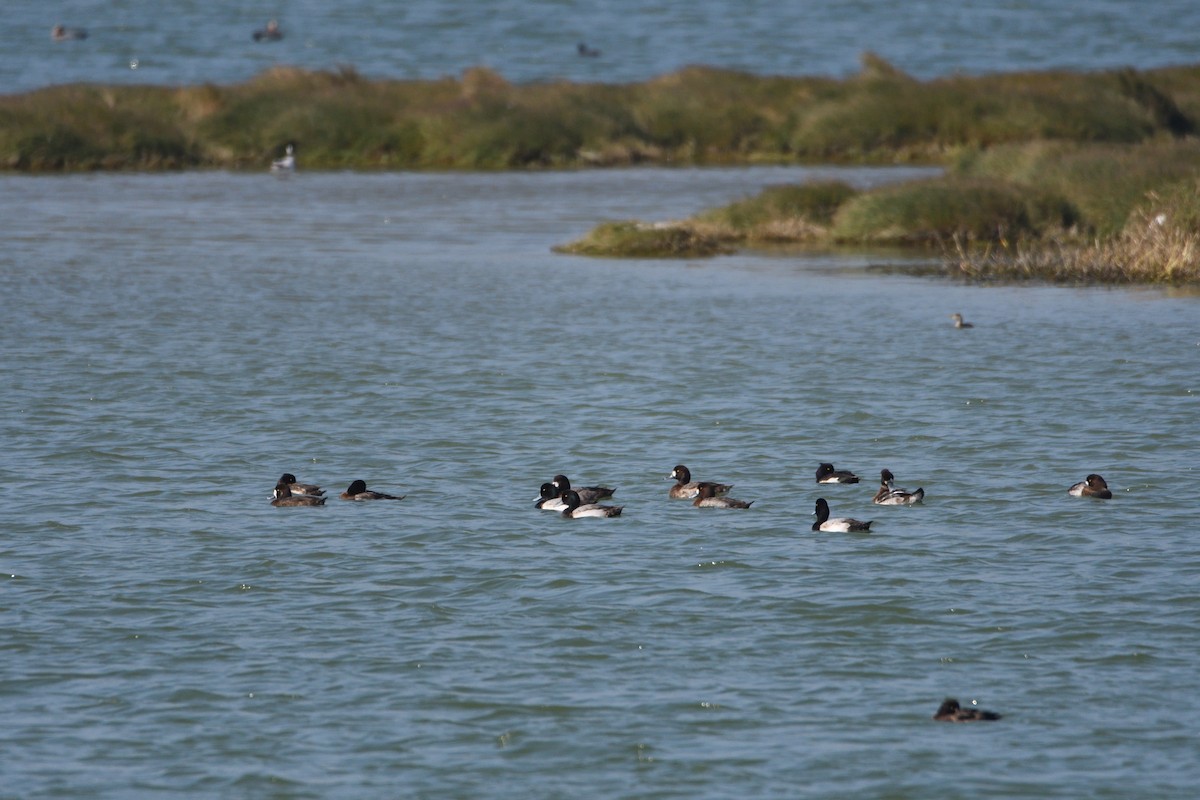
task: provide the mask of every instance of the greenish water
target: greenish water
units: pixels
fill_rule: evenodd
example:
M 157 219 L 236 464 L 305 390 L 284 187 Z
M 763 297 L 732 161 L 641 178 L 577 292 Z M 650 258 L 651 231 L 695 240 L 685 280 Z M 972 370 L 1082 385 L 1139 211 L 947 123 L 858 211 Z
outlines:
M 527 175 L 112 175 L 0 179 L 1 482 L 8 500 L 0 531 L 0 684 L 3 797 L 792 797 L 1192 797 L 1200 774 L 1195 747 L 1200 556 L 1195 540 L 1200 309 L 1196 295 L 1160 290 L 965 285 L 873 271 L 867 256 L 756 254 L 685 263 L 574 259 L 549 252 L 604 218 L 676 218 L 773 184 L 830 171 L 768 169 L 592 172 Z M 621 519 L 569 521 L 532 508 L 539 484 L 556 473 L 616 487 Z M 276 510 L 269 491 L 284 470 L 338 492 L 356 477 L 405 501 Z M 666 499 L 666 474 L 680 461 L 756 504 L 747 512 L 700 510 Z M 821 495 L 842 515 L 875 519 L 871 535 L 811 533 L 813 501 Z M 954 727 L 928 719 L 946 695 L 1005 714 L 998 724 Z M 873 507 L 874 482 L 883 467 L 928 498 L 915 508 Z M 1067 497 L 1066 488 L 1092 471 L 1104 475 L 1117 496 L 1109 503 Z M 858 471 L 860 486 L 815 486 L 819 461 Z M 907 173 L 840 172 L 859 185 Z M 977 327 L 954 330 L 955 310 Z

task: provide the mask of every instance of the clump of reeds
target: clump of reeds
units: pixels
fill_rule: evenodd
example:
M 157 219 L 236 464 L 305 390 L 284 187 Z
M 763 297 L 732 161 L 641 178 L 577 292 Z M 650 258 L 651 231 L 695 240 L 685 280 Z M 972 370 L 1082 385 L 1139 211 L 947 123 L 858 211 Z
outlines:
M 602 223 L 580 240 L 554 248 L 557 252 L 595 256 L 616 256 L 630 258 L 679 258 L 709 256 L 732 251 L 727 243 L 720 238 L 687 223 L 645 223 L 634 221 Z

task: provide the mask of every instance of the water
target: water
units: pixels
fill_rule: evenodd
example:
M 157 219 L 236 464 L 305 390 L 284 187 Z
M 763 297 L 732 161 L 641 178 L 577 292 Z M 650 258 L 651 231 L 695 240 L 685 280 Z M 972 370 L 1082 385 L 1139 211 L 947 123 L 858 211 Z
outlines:
M 1192 0 L 1158 0 L 1152 3 L 1106 0 L 1043 3 L 1026 0 L 929 0 L 900 4 L 887 0 L 827 0 L 793 3 L 764 0 L 695 0 L 685 3 L 610 0 L 600 3 L 571 0 L 507 0 L 485 3 L 449 0 L 380 3 L 376 0 L 266 2 L 238 0 L 180 0 L 167 4 L 146 0 L 78 0 L 62 4 L 9 0 L 0 39 L 0 91 L 13 92 L 67 82 L 186 84 L 239 82 L 277 64 L 324 70 L 347 64 L 374 78 L 440 78 L 479 64 L 492 67 L 511 80 L 639 81 L 699 63 L 770 74 L 843 76 L 857 71 L 861 53 L 872 50 L 910 73 L 925 78 L 950 74 L 1060 68 L 1078 69 L 1141 68 L 1197 61 L 1200 51 L 1194 32 L 1200 24 L 1200 7 Z M 254 43 L 250 34 L 275 16 L 286 34 L 279 43 Z M 89 30 L 84 42 L 52 42 L 48 32 L 56 22 Z M 575 51 L 579 41 L 603 51 L 599 58 L 580 58 Z
M 479 175 L 199 174 L 0 177 L 1 480 L 7 503 L 0 531 L 0 748 L 3 797 L 730 797 L 1001 797 L 1193 797 L 1196 780 L 1200 557 L 1195 542 L 1200 315 L 1195 294 L 1160 290 L 970 285 L 880 273 L 870 265 L 903 260 L 886 254 L 752 254 L 683 262 L 578 259 L 549 252 L 603 218 L 674 218 L 775 183 L 835 173 L 863 185 L 912 173 L 771 168 Z M 616 486 L 621 519 L 568 521 L 532 508 L 538 485 L 558 472 Z M 338 492 L 356 477 L 404 502 L 272 509 L 268 493 L 284 470 Z M 756 504 L 747 512 L 702 511 L 666 498 L 666 474 L 679 461 Z M 841 514 L 875 519 L 871 535 L 811 533 L 813 500 L 821 495 Z M 988 726 L 943 726 L 928 719 L 946 695 L 1005 714 Z M 873 482 L 884 466 L 929 499 L 915 508 L 872 507 Z M 1111 503 L 1068 498 L 1065 487 L 1096 470 L 1117 492 Z M 862 486 L 816 487 L 812 473 L 824 459 L 863 475 Z M 954 310 L 977 326 L 953 330 Z

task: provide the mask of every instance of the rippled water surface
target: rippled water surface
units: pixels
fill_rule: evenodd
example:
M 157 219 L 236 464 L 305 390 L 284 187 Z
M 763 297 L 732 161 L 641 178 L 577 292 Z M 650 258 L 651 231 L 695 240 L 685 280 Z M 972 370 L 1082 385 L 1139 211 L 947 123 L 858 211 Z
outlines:
M 1102 69 L 1193 63 L 1200 57 L 1200 7 L 1192 0 L 1069 0 L 1052 4 L 1027 0 L 926 0 L 904 3 L 887 0 L 691 0 L 684 2 L 549 0 L 407 0 L 403 3 L 368 0 L 265 2 L 258 0 L 81 0 L 61 3 L 8 0 L 0 33 L 0 92 L 23 91 L 51 84 L 75 82 L 186 84 L 241 81 L 277 64 L 324 70 L 350 64 L 367 76 L 381 78 L 437 78 L 479 65 L 492 67 L 511 80 L 640 81 L 698 63 L 769 74 L 844 75 L 857 71 L 861 53 L 871 50 L 917 76 L 1059 68 Z M 89 32 L 86 41 L 51 42 L 49 31 L 57 22 Z M 255 43 L 250 36 L 276 17 L 285 36 L 279 42 Z M 576 47 L 581 41 L 601 55 L 580 58 Z
M 896 797 L 1193 797 L 1200 774 L 1196 753 L 1200 579 L 1196 497 L 1200 314 L 1197 296 L 1161 290 L 964 285 L 873 270 L 893 256 L 747 253 L 709 261 L 586 260 L 549 251 L 603 219 L 676 217 L 813 171 L 769 169 L 592 172 L 518 175 L 191 174 L 0 178 L 1 481 L 7 500 L 0 531 L 0 773 L 3 797 Z M 532 508 L 538 485 L 556 473 L 616 486 L 622 518 L 570 521 Z M 284 470 L 338 492 L 356 477 L 405 501 L 276 510 L 268 493 Z M 733 482 L 750 511 L 702 511 L 666 498 L 666 474 L 681 461 L 698 477 Z M 977 726 L 936 725 L 929 717 L 946 695 L 1004 713 L 1002 722 Z M 873 486 L 882 467 L 929 498 L 914 509 L 872 506 Z M 838 513 L 876 520 L 869 536 L 810 532 L 818 495 Z M 1117 496 L 1108 503 L 1067 497 L 1066 487 L 1092 471 L 1105 475 Z M 820 460 L 859 472 L 863 484 L 817 488 L 812 475 Z M 862 185 L 897 174 L 864 171 L 840 174 Z M 970 331 L 950 326 L 955 310 L 976 323 Z

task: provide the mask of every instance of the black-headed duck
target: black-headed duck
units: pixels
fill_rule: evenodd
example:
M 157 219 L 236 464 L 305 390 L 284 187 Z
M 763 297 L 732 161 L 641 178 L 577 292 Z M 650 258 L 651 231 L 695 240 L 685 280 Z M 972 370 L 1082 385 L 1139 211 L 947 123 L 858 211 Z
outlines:
M 721 508 L 748 509 L 754 501 L 746 501 L 724 497 L 716 496 L 713 483 L 702 483 L 699 488 L 697 496 L 693 502 L 694 506 L 700 508 Z
M 593 503 L 583 504 L 578 492 L 573 490 L 566 490 L 559 496 L 565 506 L 561 513 L 563 517 L 570 518 L 598 517 L 600 518 L 621 516 L 623 506 L 604 506 Z
M 851 484 L 860 482 L 860 478 L 848 470 L 836 470 L 832 463 L 821 463 L 816 471 L 816 483 L 821 484 L 844 483 Z
M 560 474 L 553 478 L 552 484 L 560 499 L 564 492 L 575 490 L 579 496 L 582 505 L 593 504 L 601 500 L 612 499 L 615 489 L 598 486 L 573 487 L 567 476 Z
M 338 496 L 343 500 L 359 501 L 376 500 L 402 500 L 405 496 L 396 496 L 374 491 L 368 491 L 364 480 L 354 480 L 345 491 Z
M 919 488 L 913 492 L 900 488 L 894 487 L 894 475 L 887 469 L 882 469 L 881 474 L 881 485 L 873 500 L 874 504 L 887 505 L 910 505 L 921 503 L 924 497 L 924 488 Z
M 327 498 L 308 495 L 293 495 L 287 483 L 281 482 L 274 489 L 271 505 L 277 507 L 323 506 Z
M 951 722 L 993 721 L 1001 719 L 1001 715 L 994 712 L 972 708 L 962 708 L 957 700 L 952 698 L 947 698 L 942 703 L 933 717 L 934 721 Z
M 839 532 L 868 532 L 873 521 L 861 521 L 851 518 L 831 518 L 829 505 L 824 498 L 817 498 L 815 506 L 815 513 L 817 520 L 812 526 L 812 531 Z
M 677 481 L 668 491 L 668 496 L 673 499 L 692 499 L 697 497 L 702 487 L 710 487 L 715 498 L 723 495 L 733 488 L 733 484 L 725 484 L 714 482 L 708 482 L 692 481 L 689 469 L 681 464 L 676 466 L 666 478 Z
M 1092 497 L 1098 499 L 1112 499 L 1112 494 L 1104 478 L 1097 474 L 1089 474 L 1083 482 L 1076 483 L 1069 488 L 1068 494 L 1072 496 L 1083 497 Z
M 294 474 L 288 473 L 284 473 L 280 478 L 278 483 L 287 484 L 290 491 L 293 495 L 323 496 L 326 492 L 318 486 L 313 484 L 303 483 L 298 482 Z

